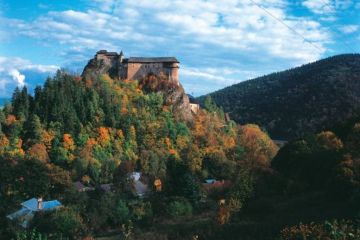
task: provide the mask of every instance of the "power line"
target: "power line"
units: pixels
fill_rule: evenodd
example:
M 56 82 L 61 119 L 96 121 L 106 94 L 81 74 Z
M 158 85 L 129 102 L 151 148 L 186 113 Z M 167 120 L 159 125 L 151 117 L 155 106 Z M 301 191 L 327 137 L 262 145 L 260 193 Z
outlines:
M 324 52 L 325 51 L 316 45 L 311 41 L 307 39 L 303 35 L 298 32 L 293 28 L 287 24 L 282 20 L 274 15 L 269 11 L 265 8 L 256 2 L 252 0 L 250 0 L 252 3 L 256 5 L 256 6 L 264 11 L 270 16 L 281 23 L 283 25 L 293 32 L 294 33 L 302 38 L 303 40 L 311 45 L 318 50 L 322 55 Z

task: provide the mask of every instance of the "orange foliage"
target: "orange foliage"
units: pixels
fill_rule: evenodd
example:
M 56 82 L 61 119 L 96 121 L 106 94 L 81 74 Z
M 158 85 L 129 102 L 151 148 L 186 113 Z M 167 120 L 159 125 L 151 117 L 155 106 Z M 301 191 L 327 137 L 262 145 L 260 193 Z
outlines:
M 102 127 L 101 126 L 98 130 L 98 141 L 100 145 L 104 146 L 109 144 L 110 142 L 110 136 L 108 128 Z
M 28 157 L 33 158 L 45 163 L 49 161 L 49 156 L 47 152 L 46 147 L 44 144 L 34 144 L 27 152 Z
M 5 150 L 9 145 L 10 143 L 8 139 L 5 135 L 0 135 L 0 154 L 3 154 Z
M 73 139 L 71 135 L 72 134 L 64 134 L 63 137 L 63 146 L 66 150 L 71 151 L 75 150 L 75 144 Z
M 257 125 L 252 124 L 248 124 L 240 127 L 240 137 L 239 135 L 240 142 L 245 149 L 245 158 L 251 165 L 256 166 L 264 167 L 269 165 L 272 158 L 277 154 L 278 148 L 274 142 L 270 138 L 267 134 L 260 129 Z
M 222 205 L 219 208 L 217 215 L 217 218 L 216 219 L 218 224 L 221 225 L 222 225 L 226 224 L 229 220 L 230 216 L 230 212 L 228 208 L 226 206 Z
M 93 86 L 93 80 L 91 79 L 86 79 L 85 86 L 87 88 L 92 88 Z
M 9 114 L 6 119 L 5 124 L 8 126 L 12 124 L 17 121 L 16 116 Z
M 81 180 L 82 180 L 83 183 L 88 184 L 89 184 L 91 179 L 90 178 L 88 175 L 84 175 Z
M 172 144 L 170 138 L 166 137 L 164 140 L 166 146 L 169 150 L 172 146 Z
M 169 154 L 174 155 L 178 154 L 176 153 L 178 152 L 174 149 L 170 149 L 169 152 Z

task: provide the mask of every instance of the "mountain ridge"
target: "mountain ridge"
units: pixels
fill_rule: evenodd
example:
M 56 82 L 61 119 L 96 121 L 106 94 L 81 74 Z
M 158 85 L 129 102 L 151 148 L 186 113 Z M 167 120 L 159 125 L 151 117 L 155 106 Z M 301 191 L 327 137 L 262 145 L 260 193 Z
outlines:
M 360 90 L 360 54 L 344 54 L 331 57 L 280 72 L 277 72 L 233 85 L 198 98 L 200 102 L 204 102 L 206 96 L 210 95 L 219 106 L 223 107 L 226 112 L 230 112 L 230 116 L 237 122 L 241 124 L 251 122 L 260 125 L 268 131 L 273 138 L 289 139 L 302 136 L 306 133 L 320 131 L 331 127 L 341 121 L 359 116 L 360 112 L 360 96 L 356 90 Z

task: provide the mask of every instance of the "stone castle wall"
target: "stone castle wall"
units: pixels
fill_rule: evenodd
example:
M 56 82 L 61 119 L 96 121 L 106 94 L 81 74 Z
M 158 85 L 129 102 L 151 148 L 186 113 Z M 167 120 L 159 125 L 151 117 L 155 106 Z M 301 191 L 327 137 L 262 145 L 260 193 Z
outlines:
M 179 67 L 179 63 L 165 62 L 128 62 L 123 60 L 122 56 L 113 53 L 109 55 L 106 51 L 102 51 L 104 52 L 97 53 L 95 57 L 96 61 L 102 61 L 106 65 L 110 66 L 114 69 L 117 69 L 118 77 L 121 79 L 138 80 L 143 78 L 152 73 L 158 76 L 163 75 L 169 78 L 169 80 L 179 83 L 178 71 Z

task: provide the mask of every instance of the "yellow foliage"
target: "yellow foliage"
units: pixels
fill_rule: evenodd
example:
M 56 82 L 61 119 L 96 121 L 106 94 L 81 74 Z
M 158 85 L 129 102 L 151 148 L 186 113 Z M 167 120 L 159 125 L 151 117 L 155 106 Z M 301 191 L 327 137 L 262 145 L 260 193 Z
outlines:
M 317 135 L 317 140 L 319 144 L 323 147 L 328 150 L 339 150 L 343 148 L 343 144 L 342 142 L 333 132 L 329 131 L 325 131 L 320 133 Z
M 53 140 L 55 136 L 55 132 L 51 130 L 48 131 L 44 130 L 43 129 L 41 136 L 41 142 L 46 146 L 47 150 L 50 150 L 51 149 L 52 141 Z

